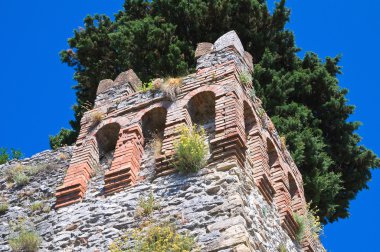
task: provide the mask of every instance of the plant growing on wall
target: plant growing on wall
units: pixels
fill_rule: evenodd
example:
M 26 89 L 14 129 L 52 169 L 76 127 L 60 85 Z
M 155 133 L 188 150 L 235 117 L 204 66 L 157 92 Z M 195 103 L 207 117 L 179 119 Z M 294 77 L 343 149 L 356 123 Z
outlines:
M 6 213 L 8 211 L 9 207 L 8 203 L 4 202 L 1 202 L 0 200 L 0 215 L 2 215 Z
M 173 102 L 176 98 L 176 96 L 180 91 L 180 89 L 183 83 L 182 78 L 175 78 L 171 77 L 165 79 L 160 87 L 161 91 L 163 91 L 166 96 L 168 96 Z
M 100 123 L 104 118 L 104 113 L 100 111 L 95 111 L 90 114 L 90 119 L 93 124 L 95 124 L 95 125 Z
M 24 251 L 33 252 L 38 251 L 38 247 L 39 247 L 41 243 L 41 239 L 39 235 L 34 231 L 25 230 L 21 230 L 18 235 L 18 236 L 10 240 L 9 239 L 9 244 L 12 249 L 12 251 L 19 252 Z
M 252 75 L 248 72 L 243 72 L 239 74 L 239 79 L 241 83 L 245 86 L 246 86 L 252 82 Z
M 150 81 L 145 83 L 144 83 L 141 85 L 138 91 L 143 93 L 147 93 L 146 92 L 155 90 L 156 88 L 153 84 L 153 80 Z
M 156 204 L 154 197 L 153 192 L 149 192 L 151 193 L 147 196 L 149 197 L 140 197 L 138 202 L 137 215 L 142 217 L 146 217 L 152 214 L 154 210 L 158 208 L 159 206 L 157 202 Z
M 5 170 L 2 174 L 4 174 L 4 175 L 8 181 L 13 183 L 17 186 L 23 186 L 29 183 L 30 177 L 35 175 L 44 170 L 52 166 L 47 165 L 27 166 L 19 164 L 17 164 Z
M 293 216 L 299 227 L 296 233 L 296 237 L 297 241 L 301 241 L 304 236 L 304 235 L 306 228 L 310 231 L 311 234 L 314 239 L 319 239 L 320 235 L 324 234 L 323 233 L 323 226 L 321 223 L 319 216 L 317 215 L 318 211 L 316 208 L 312 208 L 311 206 L 311 202 L 309 202 L 306 207 L 306 211 L 304 215 L 302 216 L 296 213 Z
M 175 143 L 175 158 L 174 165 L 180 172 L 187 173 L 192 172 L 196 172 L 205 166 L 206 162 L 205 158 L 207 154 L 207 145 L 205 141 L 205 132 L 203 128 L 198 128 L 195 124 L 191 127 L 182 127 L 180 130 L 180 137 L 177 143 Z
M 182 234 L 178 233 L 174 225 L 169 223 L 160 223 L 156 224 L 152 223 L 148 223 L 146 227 L 137 228 L 118 239 L 110 245 L 110 252 L 122 252 L 126 251 L 143 252 L 162 252 L 166 251 L 175 252 L 181 252 L 194 251 L 195 245 L 195 239 L 187 234 Z M 135 242 L 132 246 L 131 240 Z
M 304 217 L 296 213 L 293 216 L 298 226 L 297 230 L 296 231 L 296 240 L 299 242 L 303 239 L 305 231 L 306 226 L 305 219 Z
M 9 240 L 8 241 L 10 248 L 11 246 L 12 251 L 19 252 L 25 251 L 30 252 L 37 252 L 42 240 L 40 235 L 35 231 L 33 226 L 26 225 L 26 219 L 21 218 L 15 223 L 11 222 L 10 224 L 12 231 L 12 233 Z

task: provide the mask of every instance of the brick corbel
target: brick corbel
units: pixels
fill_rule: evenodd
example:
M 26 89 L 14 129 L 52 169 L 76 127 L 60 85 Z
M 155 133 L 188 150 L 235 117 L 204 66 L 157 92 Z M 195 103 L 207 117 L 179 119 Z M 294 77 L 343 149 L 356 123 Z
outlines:
M 215 122 L 215 138 L 210 141 L 212 152 L 212 162 L 226 162 L 232 160 L 236 161 L 240 167 L 244 167 L 246 145 L 246 141 L 244 123 L 244 116 L 243 101 L 239 99 L 235 92 L 230 92 L 223 96 L 216 97 L 216 106 L 215 111 L 216 115 Z
M 93 174 L 95 167 L 98 163 L 99 156 L 97 143 L 96 138 L 92 137 L 84 143 L 77 146 L 74 152 L 71 162 L 64 180 L 63 184 L 56 189 L 56 203 L 55 208 L 59 208 L 65 206 L 81 201 L 87 189 L 87 185 L 89 180 Z
M 136 124 L 120 130 L 119 134 L 119 138 L 115 148 L 114 157 L 112 162 L 111 167 L 105 174 L 105 180 L 104 193 L 109 194 L 117 192 L 129 186 L 133 185 L 137 182 L 140 169 L 141 162 L 143 151 L 144 140 L 142 132 L 141 125 L 137 123 Z
M 248 161 L 253 169 L 253 171 L 255 182 L 261 192 L 268 203 L 272 203 L 275 190 L 271 182 L 270 176 L 270 172 L 269 167 L 267 161 L 266 151 L 265 147 L 264 142 L 258 130 L 250 132 L 249 140 L 249 144 L 248 148 L 250 149 L 250 155 L 246 157 Z
M 156 159 L 156 177 L 168 175 L 177 172 L 173 165 L 175 152 L 174 148 L 176 141 L 178 141 L 180 134 L 181 127 L 186 126 L 191 126 L 191 121 L 190 116 L 187 110 L 184 106 L 174 104 L 168 109 L 167 114 L 165 128 L 164 133 L 164 137 L 161 150 L 161 154 Z

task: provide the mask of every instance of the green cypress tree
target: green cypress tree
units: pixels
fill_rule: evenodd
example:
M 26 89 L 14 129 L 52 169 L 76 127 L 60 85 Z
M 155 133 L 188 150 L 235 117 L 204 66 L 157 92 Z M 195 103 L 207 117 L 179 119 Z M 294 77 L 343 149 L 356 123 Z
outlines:
M 285 7 L 285 0 L 280 0 L 271 15 L 265 0 L 238 0 L 234 1 L 222 0 L 157 0 L 153 1 L 135 0 L 125 0 L 124 9 L 115 15 L 115 21 L 104 15 L 87 16 L 84 21 L 84 28 L 76 30 L 73 37 L 69 39 L 69 49 L 61 52 L 62 61 L 75 69 L 77 103 L 74 107 L 75 120 L 71 121 L 72 131 L 64 129 L 56 136 L 51 138 L 51 146 L 55 148 L 65 144 L 73 143 L 79 131 L 79 122 L 84 112 L 92 106 L 99 81 L 106 78 L 114 79 L 120 72 L 132 68 L 144 82 L 155 77 L 185 74 L 192 71 L 195 66 L 193 54 L 197 43 L 206 41 L 211 42 L 230 30 L 236 30 L 244 46 L 254 57 L 255 70 L 253 77 L 256 92 L 281 135 L 286 136 L 288 147 L 304 177 L 306 197 L 319 209 L 318 213 L 324 222 L 331 222 L 348 216 L 349 201 L 354 198 L 359 191 L 367 187 L 367 183 L 371 177 L 370 168 L 380 166 L 380 161 L 374 153 L 359 144 L 361 139 L 355 132 L 359 126 L 359 122 L 347 122 L 347 118 L 353 113 L 354 107 L 347 104 L 346 95 L 348 90 L 339 88 L 337 77 L 340 73 L 339 57 L 322 60 L 314 53 L 307 53 L 303 59 L 298 56 L 293 32 L 286 29 L 285 24 L 289 21 L 290 10 Z

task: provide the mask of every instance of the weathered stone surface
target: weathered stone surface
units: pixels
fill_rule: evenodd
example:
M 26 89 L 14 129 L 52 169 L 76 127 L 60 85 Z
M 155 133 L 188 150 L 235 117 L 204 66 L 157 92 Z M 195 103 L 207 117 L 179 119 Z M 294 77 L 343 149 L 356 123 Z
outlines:
M 98 86 L 97 93 L 97 95 L 106 91 L 111 87 L 112 87 L 112 86 L 114 82 L 112 80 L 108 79 L 103 79 L 105 80 L 101 80 Z
M 66 147 L 55 152 L 49 151 L 38 154 L 32 158 L 21 161 L 24 165 L 36 165 L 42 163 L 49 163 L 52 168 L 31 178 L 32 182 L 37 182 L 40 188 L 48 188 L 42 191 L 37 189 L 31 196 L 21 198 L 19 193 L 34 189 L 32 183 L 22 188 L 3 190 L 2 194 L 10 203 L 10 210 L 4 215 L 0 216 L 0 251 L 9 251 L 8 240 L 12 232 L 9 223 L 17 221 L 19 216 L 23 216 L 33 223 L 38 233 L 42 236 L 43 240 L 40 251 L 107 251 L 110 244 L 127 230 L 139 225 L 139 220 L 135 218 L 139 198 L 153 192 L 156 202 L 161 205 L 160 210 L 154 211 L 152 218 L 156 220 L 170 220 L 175 223 L 179 230 L 187 231 L 196 236 L 196 240 L 202 251 L 277 251 L 277 247 L 284 243 L 289 251 L 301 251 L 300 247 L 292 241 L 280 225 L 280 218 L 274 206 L 267 203 L 253 183 L 250 191 L 242 194 L 244 186 L 250 179 L 242 170 L 236 167 L 227 172 L 217 170 L 215 166 L 207 168 L 210 172 L 206 173 L 201 171 L 192 175 L 185 175 L 175 174 L 149 181 L 144 181 L 109 197 L 99 195 L 104 181 L 102 172 L 91 179 L 84 201 L 80 203 L 56 210 L 53 209 L 55 200 L 54 195 L 55 184 L 61 184 L 69 162 L 73 147 Z M 36 214 L 31 213 L 29 207 L 33 202 L 41 200 L 52 208 L 49 212 L 43 212 Z M 0 171 L 4 171 L 15 163 L 0 166 Z M 110 166 L 103 160 L 103 169 L 107 170 Z M 6 182 L 1 176 L 0 187 L 5 186 Z M 61 159 L 62 153 L 66 156 L 65 160 Z M 213 194 L 209 194 L 210 187 Z
M 198 43 L 196 49 L 195 53 L 195 57 L 196 59 L 206 54 L 210 53 L 213 49 L 213 45 L 212 43 L 204 42 L 200 42 L 202 43 Z
M 135 92 L 141 87 L 142 83 L 141 81 L 132 69 L 129 69 L 128 71 L 120 73 L 115 80 L 115 85 L 125 85 L 127 84 L 131 86 Z
M 244 56 L 244 48 L 238 36 L 235 31 L 230 31 L 219 38 L 214 44 L 214 50 L 217 51 L 221 50 L 229 46 L 234 46 L 241 55 L 242 56 Z

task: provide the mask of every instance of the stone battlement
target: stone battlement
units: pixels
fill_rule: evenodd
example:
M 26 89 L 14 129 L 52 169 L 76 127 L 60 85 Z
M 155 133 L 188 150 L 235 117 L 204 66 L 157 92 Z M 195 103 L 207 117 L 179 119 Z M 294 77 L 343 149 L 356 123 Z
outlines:
M 305 215 L 306 203 L 301 175 L 270 119 L 262 108 L 260 100 L 252 94 L 253 87 L 249 78 L 242 78 L 253 73 L 252 55 L 245 51 L 236 33 L 232 31 L 222 36 L 214 43 L 200 43 L 195 53 L 197 61 L 196 72 L 181 79 L 181 86 L 174 90 L 175 97 L 161 89 L 141 91 L 142 83 L 132 69 L 122 73 L 114 80 L 103 80 L 99 83 L 94 108 L 86 112 L 82 118 L 80 133 L 74 149 L 71 161 L 62 185 L 56 189 L 56 208 L 61 208 L 82 201 L 86 192 L 90 180 L 99 165 L 100 160 L 106 153 L 114 152 L 110 168 L 105 173 L 103 195 L 107 196 L 134 186 L 149 177 L 153 179 L 165 177 L 177 172 L 172 163 L 174 156 L 174 145 L 179 136 L 181 127 L 195 124 L 205 126 L 210 147 L 210 155 L 205 170 L 210 173 L 214 171 L 227 173 L 232 169 L 240 169 L 246 176 L 250 177 L 268 204 L 274 205 L 281 219 L 281 225 L 290 238 L 294 240 L 298 226 L 293 214 Z M 162 140 L 162 146 L 159 155 L 155 156 L 152 174 L 144 174 L 140 172 L 147 143 L 153 139 L 152 133 L 158 134 Z M 314 239 L 308 230 L 307 234 L 301 243 L 303 251 L 318 251 L 319 241 Z M 152 82 L 158 86 L 164 83 L 160 78 Z

